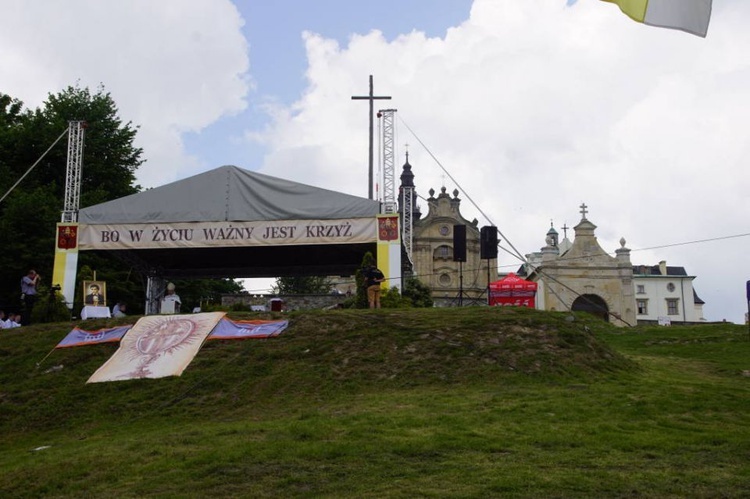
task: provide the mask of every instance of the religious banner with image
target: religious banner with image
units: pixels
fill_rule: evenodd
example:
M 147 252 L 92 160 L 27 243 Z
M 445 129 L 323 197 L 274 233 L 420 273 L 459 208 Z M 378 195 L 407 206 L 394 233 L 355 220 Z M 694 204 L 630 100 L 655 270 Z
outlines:
M 78 223 L 57 223 L 57 230 L 54 262 L 51 285 L 60 286 L 60 291 L 65 298 L 66 306 L 70 309 L 72 309 L 76 292 L 76 279 L 78 259 Z
M 386 280 L 383 285 L 386 289 L 396 287 L 400 292 L 402 287 L 401 264 L 401 241 L 399 229 L 399 214 L 381 214 L 377 216 L 377 225 L 378 229 L 377 240 L 377 247 L 376 266 L 384 273 Z
M 120 346 L 113 356 L 90 377 L 87 383 L 146 378 L 160 378 L 168 376 L 180 376 L 196 355 L 204 341 L 224 315 L 224 311 L 184 315 L 160 316 L 148 316 L 140 318 L 121 341 Z

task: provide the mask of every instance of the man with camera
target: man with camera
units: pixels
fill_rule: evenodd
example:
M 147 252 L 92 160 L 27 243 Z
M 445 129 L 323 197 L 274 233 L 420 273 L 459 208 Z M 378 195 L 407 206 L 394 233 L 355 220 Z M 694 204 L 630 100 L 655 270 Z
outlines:
M 23 300 L 24 312 L 22 316 L 22 325 L 29 325 L 31 322 L 31 314 L 34 306 L 37 300 L 37 287 L 40 277 L 33 268 L 31 269 L 26 276 L 23 277 L 21 281 L 21 288 L 22 294 L 21 299 Z

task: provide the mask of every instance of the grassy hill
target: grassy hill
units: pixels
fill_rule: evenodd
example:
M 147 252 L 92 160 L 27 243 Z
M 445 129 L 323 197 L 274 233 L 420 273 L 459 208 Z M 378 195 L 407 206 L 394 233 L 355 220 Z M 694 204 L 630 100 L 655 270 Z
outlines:
M 617 329 L 588 316 L 519 309 L 467 308 L 459 309 L 300 312 L 289 315 L 290 327 L 279 337 L 264 340 L 208 341 L 181 377 L 86 384 L 88 378 L 118 347 L 112 344 L 52 350 L 72 324 L 41 325 L 0 331 L 0 491 L 3 497 L 198 497 L 202 496 L 447 497 L 493 496 L 514 497 L 746 497 L 750 495 L 750 343 L 746 328 L 729 324 L 690 327 Z M 87 330 L 134 320 L 86 321 Z M 233 318 L 249 318 L 250 314 L 229 314 Z

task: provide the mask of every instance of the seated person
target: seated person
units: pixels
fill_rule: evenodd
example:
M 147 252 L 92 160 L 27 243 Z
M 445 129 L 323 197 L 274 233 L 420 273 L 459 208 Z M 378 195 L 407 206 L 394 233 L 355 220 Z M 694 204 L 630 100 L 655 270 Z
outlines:
M 21 314 L 14 314 L 12 313 L 8 315 L 8 319 L 5 322 L 5 328 L 13 328 L 20 327 L 21 325 Z
M 112 310 L 112 317 L 118 318 L 121 317 L 125 317 L 126 315 L 126 309 L 127 305 L 125 302 L 121 301 L 116 304 L 115 304 Z

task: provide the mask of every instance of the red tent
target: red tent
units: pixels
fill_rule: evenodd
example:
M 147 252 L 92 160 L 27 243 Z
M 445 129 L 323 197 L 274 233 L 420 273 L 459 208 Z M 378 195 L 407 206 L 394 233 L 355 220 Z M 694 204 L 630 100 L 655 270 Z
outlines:
M 509 273 L 506 277 L 497 281 L 490 283 L 489 302 L 489 306 L 523 306 L 531 308 L 535 308 L 535 298 L 537 287 L 537 283 L 525 280 L 519 277 L 513 273 Z

